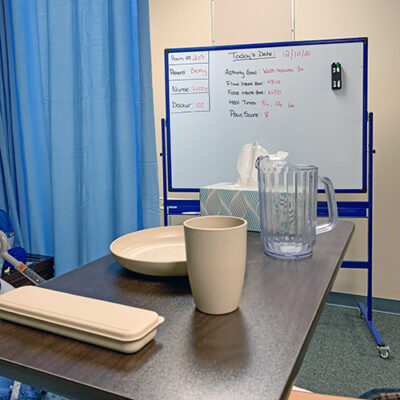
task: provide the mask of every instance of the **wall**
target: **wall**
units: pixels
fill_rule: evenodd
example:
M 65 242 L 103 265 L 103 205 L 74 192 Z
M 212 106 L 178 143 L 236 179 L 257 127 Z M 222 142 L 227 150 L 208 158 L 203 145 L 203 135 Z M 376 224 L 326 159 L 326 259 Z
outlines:
M 369 66 L 368 109 L 374 113 L 374 146 L 377 151 L 374 160 L 374 195 L 373 296 L 400 300 L 400 265 L 397 253 L 397 246 L 400 236 L 396 228 L 400 223 L 400 213 L 397 208 L 397 200 L 400 196 L 400 186 L 392 183 L 397 181 L 397 174 L 400 170 L 400 157 L 396 154 L 400 146 L 396 117 L 396 109 L 399 105 L 400 81 L 396 70 L 400 64 L 400 26 L 397 20 L 400 13 L 400 2 L 396 0 L 377 1 L 373 0 L 337 0 L 333 2 L 326 0 L 297 0 L 295 8 L 295 28 L 296 40 L 309 40 L 367 36 L 369 40 Z M 150 10 L 153 80 L 157 141 L 158 148 L 161 153 L 161 137 L 160 120 L 165 114 L 164 61 L 164 48 L 206 46 L 211 46 L 211 0 L 150 0 Z M 283 41 L 291 41 L 291 0 L 215 0 L 215 45 Z M 366 271 L 341 269 L 334 287 L 335 291 L 358 294 L 366 294 Z M 366 221 L 356 219 L 356 230 L 348 254 L 348 260 L 366 260 Z M 366 200 L 366 196 L 356 195 L 339 199 Z M 160 158 L 160 194 L 162 180 Z

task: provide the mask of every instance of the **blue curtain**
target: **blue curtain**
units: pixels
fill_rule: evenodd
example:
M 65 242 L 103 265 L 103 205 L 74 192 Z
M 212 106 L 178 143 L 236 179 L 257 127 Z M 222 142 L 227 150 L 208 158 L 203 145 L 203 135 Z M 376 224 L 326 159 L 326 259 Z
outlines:
M 33 0 L 0 0 L 0 207 L 8 212 L 14 225 L 17 240 L 29 252 L 54 255 L 57 275 L 107 253 L 112 240 L 125 233 L 160 225 L 152 91 L 148 0 Z

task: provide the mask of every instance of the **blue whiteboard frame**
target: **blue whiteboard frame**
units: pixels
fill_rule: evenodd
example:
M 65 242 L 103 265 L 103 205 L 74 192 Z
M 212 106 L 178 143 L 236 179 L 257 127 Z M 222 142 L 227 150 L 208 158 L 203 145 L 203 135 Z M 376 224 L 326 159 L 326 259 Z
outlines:
M 364 37 L 359 38 L 332 39 L 326 40 L 316 40 L 288 42 L 259 43 L 255 44 L 232 45 L 200 47 L 178 48 L 164 49 L 165 81 L 166 103 L 166 122 L 165 120 L 166 135 L 167 165 L 166 176 L 163 177 L 164 181 L 168 182 L 168 191 L 173 192 L 199 192 L 201 188 L 174 188 L 172 180 L 171 153 L 171 139 L 170 114 L 169 99 L 170 95 L 169 90 L 168 57 L 169 53 L 226 50 L 271 47 L 296 46 L 330 44 L 363 42 L 363 96 L 362 147 L 362 188 L 358 189 L 335 189 L 337 193 L 367 193 L 367 138 L 368 106 L 367 88 L 368 80 L 368 38 Z

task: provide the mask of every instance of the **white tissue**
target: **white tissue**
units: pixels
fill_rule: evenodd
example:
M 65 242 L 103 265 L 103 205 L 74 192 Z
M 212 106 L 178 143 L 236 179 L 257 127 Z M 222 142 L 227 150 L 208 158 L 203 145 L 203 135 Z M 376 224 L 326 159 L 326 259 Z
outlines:
M 237 182 L 235 186 L 250 187 L 254 187 L 258 186 L 257 175 L 257 170 L 255 166 L 255 162 L 259 156 L 268 156 L 272 158 L 277 158 L 284 159 L 288 156 L 288 152 L 283 151 L 279 151 L 275 154 L 271 154 L 264 148 L 257 143 L 259 142 L 253 142 L 244 145 L 241 150 L 238 159 L 237 164 L 237 168 L 239 176 Z

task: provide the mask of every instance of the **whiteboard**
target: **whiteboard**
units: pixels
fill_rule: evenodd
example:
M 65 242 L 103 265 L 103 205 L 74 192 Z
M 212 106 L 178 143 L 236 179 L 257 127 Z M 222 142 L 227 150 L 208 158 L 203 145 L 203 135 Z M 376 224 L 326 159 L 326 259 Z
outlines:
M 204 186 L 221 182 L 236 182 L 238 177 L 236 164 L 241 149 L 244 144 L 256 141 L 271 153 L 281 150 L 289 152 L 288 160 L 294 164 L 310 164 L 318 166 L 320 175 L 330 176 L 337 191 L 364 191 L 366 186 L 367 65 L 367 38 L 320 41 L 294 42 L 182 49 L 166 49 L 165 54 L 166 92 L 166 119 L 168 158 L 168 185 L 171 191 L 192 191 Z M 332 90 L 331 64 L 340 62 L 342 74 L 341 90 Z

